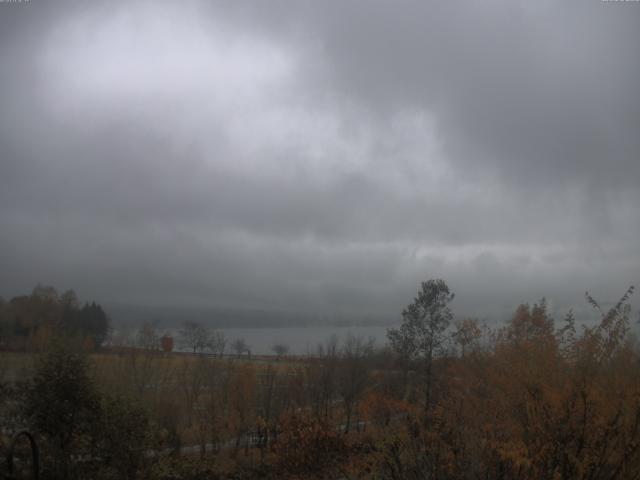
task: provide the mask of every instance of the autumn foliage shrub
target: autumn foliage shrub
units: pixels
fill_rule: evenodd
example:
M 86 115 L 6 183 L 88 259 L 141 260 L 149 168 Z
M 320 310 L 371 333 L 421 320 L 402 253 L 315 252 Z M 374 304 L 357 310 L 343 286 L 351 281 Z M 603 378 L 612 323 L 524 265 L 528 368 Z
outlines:
M 397 399 L 385 392 L 375 391 L 370 391 L 364 398 L 360 405 L 359 410 L 361 417 L 366 424 L 371 424 L 379 428 L 385 428 L 394 420 L 407 414 L 411 408 L 407 402 Z
M 623 479 L 640 478 L 640 357 L 628 334 L 630 311 L 627 301 L 633 288 L 611 309 L 601 313 L 601 320 L 595 326 L 576 331 L 574 318 L 570 313 L 561 327 L 556 328 L 543 302 L 532 307 L 520 306 L 505 327 L 494 333 L 490 349 L 446 361 L 448 365 L 443 382 L 445 386 L 425 421 L 413 420 L 383 438 L 378 456 L 379 477 L 387 479 L 416 479 L 420 478 L 465 479 Z M 598 304 L 588 297 L 598 310 Z
M 343 434 L 338 431 L 335 426 L 318 419 L 299 414 L 289 414 L 282 417 L 280 424 L 280 430 L 273 444 L 271 449 L 275 459 L 275 470 L 283 475 L 288 475 L 292 478 L 303 478 L 308 475 L 320 472 L 329 472 L 347 458 L 348 448 Z

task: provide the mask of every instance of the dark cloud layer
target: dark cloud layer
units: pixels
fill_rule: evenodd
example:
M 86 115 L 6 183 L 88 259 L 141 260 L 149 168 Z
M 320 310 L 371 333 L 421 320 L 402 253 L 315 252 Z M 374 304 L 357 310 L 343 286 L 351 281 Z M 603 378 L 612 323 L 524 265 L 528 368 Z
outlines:
M 518 303 L 548 295 L 556 307 L 579 304 L 585 288 L 609 301 L 639 278 L 640 82 L 640 4 L 633 2 L 410 2 L 354 1 L 329 4 L 318 2 L 38 2 L 0 4 L 0 292 L 7 297 L 25 290 L 39 281 L 77 289 L 81 296 L 113 302 L 306 310 L 328 315 L 391 318 L 410 300 L 420 279 L 444 276 L 458 294 L 458 311 L 479 316 L 501 315 Z

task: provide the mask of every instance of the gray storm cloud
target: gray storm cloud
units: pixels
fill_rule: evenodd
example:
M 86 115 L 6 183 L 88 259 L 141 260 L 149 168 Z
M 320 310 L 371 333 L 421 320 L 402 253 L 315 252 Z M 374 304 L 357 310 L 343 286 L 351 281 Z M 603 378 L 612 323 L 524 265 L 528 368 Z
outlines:
M 613 300 L 640 277 L 640 187 L 640 55 L 640 4 L 629 2 L 296 2 L 61 2 L 32 2 L 0 4 L 0 293 L 6 297 L 28 290 L 39 281 L 77 290 L 82 297 L 136 304 L 249 307 L 395 319 L 423 279 L 443 276 L 457 293 L 457 312 L 485 317 L 503 315 L 517 304 L 547 295 L 557 307 L 583 306 L 581 296 L 586 288 L 604 300 Z

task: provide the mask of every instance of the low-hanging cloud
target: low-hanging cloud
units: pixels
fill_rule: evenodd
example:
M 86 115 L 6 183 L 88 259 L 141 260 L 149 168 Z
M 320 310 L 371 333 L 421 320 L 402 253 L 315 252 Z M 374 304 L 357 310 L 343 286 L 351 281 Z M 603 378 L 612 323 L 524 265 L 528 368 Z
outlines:
M 323 314 L 396 319 L 422 279 L 444 277 L 458 294 L 457 311 L 482 317 L 503 315 L 519 303 L 548 295 L 559 308 L 575 305 L 586 288 L 611 301 L 640 275 L 639 218 L 640 142 L 640 61 L 635 51 L 640 35 L 640 6 L 610 2 L 344 2 L 339 5 L 304 2 L 134 2 L 122 4 L 73 2 L 0 4 L 0 269 L 0 293 L 10 297 L 40 281 L 77 289 L 81 296 L 135 304 L 187 304 L 306 310 Z

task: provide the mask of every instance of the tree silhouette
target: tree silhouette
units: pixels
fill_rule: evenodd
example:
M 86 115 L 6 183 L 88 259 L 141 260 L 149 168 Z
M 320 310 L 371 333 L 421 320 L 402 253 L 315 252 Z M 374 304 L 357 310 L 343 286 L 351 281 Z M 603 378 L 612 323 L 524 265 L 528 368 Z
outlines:
M 434 357 L 440 352 L 446 339 L 445 333 L 453 317 L 449 304 L 455 297 L 443 279 L 433 279 L 421 284 L 421 289 L 414 301 L 403 310 L 402 315 L 403 320 L 399 329 L 390 329 L 387 335 L 395 352 L 399 355 L 409 360 L 416 359 L 421 361 L 424 393 L 424 403 L 425 415 L 429 412 L 432 400 L 433 366 Z

